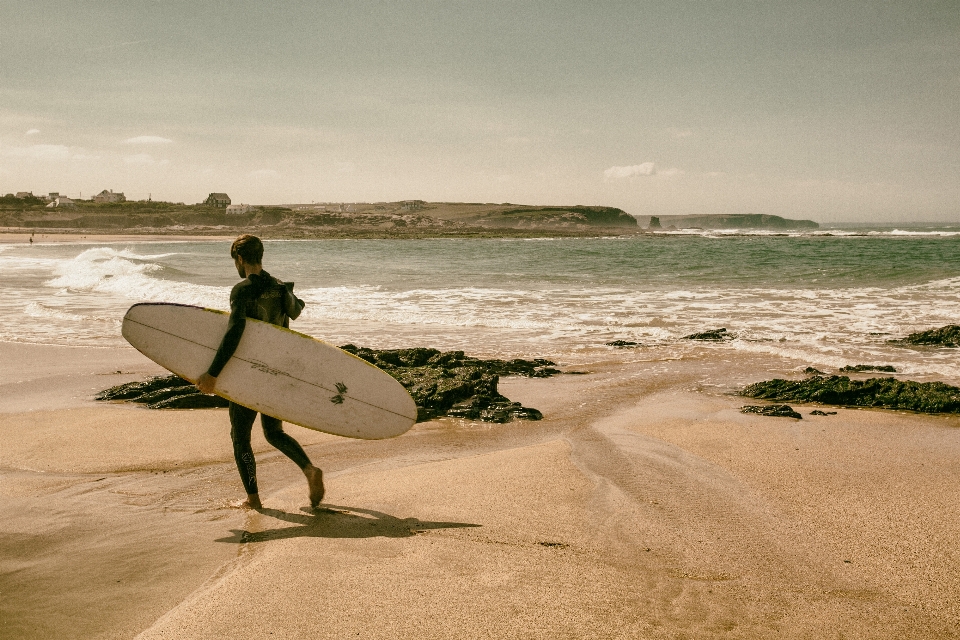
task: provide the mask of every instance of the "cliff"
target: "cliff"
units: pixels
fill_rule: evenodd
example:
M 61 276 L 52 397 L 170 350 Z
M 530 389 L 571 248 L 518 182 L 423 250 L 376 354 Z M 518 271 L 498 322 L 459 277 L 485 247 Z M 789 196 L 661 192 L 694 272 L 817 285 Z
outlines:
M 667 228 L 673 226 L 677 228 L 726 229 L 758 229 L 781 230 L 807 230 L 819 228 L 819 224 L 810 220 L 801 220 L 789 219 L 774 215 L 764 214 L 715 214 L 711 215 L 670 215 L 658 216 L 660 227 Z

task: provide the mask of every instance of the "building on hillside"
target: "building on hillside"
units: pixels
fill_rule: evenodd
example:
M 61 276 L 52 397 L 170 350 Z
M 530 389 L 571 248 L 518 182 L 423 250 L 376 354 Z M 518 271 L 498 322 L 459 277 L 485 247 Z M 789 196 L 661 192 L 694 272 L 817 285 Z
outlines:
M 253 206 L 246 204 L 230 204 L 226 206 L 226 214 L 245 214 L 253 211 Z
M 19 199 L 32 198 L 34 197 L 32 193 L 33 192 L 26 192 L 22 191 L 17 193 L 16 192 L 15 197 Z
M 122 191 L 116 193 L 111 190 L 103 190 L 98 194 L 93 196 L 92 200 L 96 203 L 108 203 L 125 202 L 126 200 L 125 196 Z
M 203 203 L 204 205 L 222 208 L 226 208 L 231 204 L 231 200 L 226 193 L 210 193 L 207 198 Z
M 65 196 L 59 196 L 45 206 L 48 208 L 72 208 L 76 206 L 73 200 Z
M 43 199 L 48 202 L 52 202 L 56 200 L 56 199 L 60 197 L 60 193 L 58 192 L 50 192 L 47 196 L 43 196 Z
M 401 209 L 413 211 L 422 209 L 425 203 L 423 200 L 411 200 L 407 201 L 403 201 L 400 203 Z

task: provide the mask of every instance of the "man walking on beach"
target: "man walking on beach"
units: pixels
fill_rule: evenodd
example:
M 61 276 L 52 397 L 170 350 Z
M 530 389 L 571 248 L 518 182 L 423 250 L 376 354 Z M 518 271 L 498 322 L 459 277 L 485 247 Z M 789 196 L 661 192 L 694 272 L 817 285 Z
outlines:
M 204 393 L 211 394 L 215 390 L 217 378 L 239 344 L 248 317 L 288 328 L 289 319 L 296 319 L 305 304 L 295 297 L 290 289 L 262 268 L 263 244 L 257 236 L 243 234 L 233 242 L 230 252 L 242 281 L 233 287 L 230 297 L 230 316 L 227 330 L 210 367 L 197 381 L 197 388 Z M 258 509 L 262 507 L 256 475 L 256 464 L 251 445 L 252 428 L 257 414 L 255 410 L 231 402 L 229 406 L 232 439 L 236 463 L 248 497 L 241 507 Z M 297 441 L 283 431 L 281 420 L 261 414 L 261 422 L 267 442 L 282 452 L 300 467 L 308 481 L 310 502 L 315 508 L 323 498 L 324 490 L 321 470 L 312 465 L 306 453 Z

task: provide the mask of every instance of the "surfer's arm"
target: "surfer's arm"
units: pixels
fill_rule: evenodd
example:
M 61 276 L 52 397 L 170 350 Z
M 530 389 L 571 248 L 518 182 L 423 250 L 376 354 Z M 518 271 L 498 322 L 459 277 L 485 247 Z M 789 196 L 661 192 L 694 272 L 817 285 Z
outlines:
M 235 289 L 231 296 L 231 311 L 226 333 L 222 339 L 212 363 L 203 377 L 209 376 L 213 383 L 236 350 L 244 331 L 246 322 L 246 305 L 241 292 Z

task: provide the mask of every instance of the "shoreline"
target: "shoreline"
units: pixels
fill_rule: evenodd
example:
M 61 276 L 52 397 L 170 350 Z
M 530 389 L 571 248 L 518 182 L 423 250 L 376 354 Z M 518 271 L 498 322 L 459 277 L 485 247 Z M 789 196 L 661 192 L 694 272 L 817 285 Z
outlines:
M 807 417 L 812 406 L 799 405 L 804 421 L 739 414 L 744 399 L 701 383 L 707 370 L 726 371 L 731 381 L 755 376 L 762 361 L 752 357 L 730 365 L 729 354 L 707 353 L 686 360 L 594 361 L 588 375 L 502 379 L 502 394 L 544 412 L 544 421 L 495 424 L 448 418 L 419 423 L 406 435 L 383 441 L 357 441 L 288 426 L 326 475 L 326 511 L 307 511 L 305 484 L 296 467 L 253 432 L 265 507 L 259 514 L 229 508 L 241 494 L 224 410 L 154 411 L 93 402 L 84 390 L 157 368 L 130 349 L 103 350 L 0 344 L 5 354 L 26 365 L 0 378 L 0 431 L 6 443 L 0 462 L 3 491 L 0 566 L 4 632 L 20 637 L 209 637 L 238 634 L 238 615 L 245 621 L 240 637 L 394 635 L 501 637 L 512 635 L 691 636 L 761 638 L 842 635 L 861 637 L 960 637 L 959 542 L 953 534 L 959 510 L 949 499 L 956 484 L 957 417 L 841 409 L 832 417 Z M 126 605 L 130 592 L 138 592 L 138 606 Z
M 38 228 L 32 231 L 26 231 L 22 228 L 0 228 L 0 244 L 28 243 L 32 235 L 36 243 L 38 237 L 43 237 L 45 242 L 76 242 L 79 237 L 89 242 L 205 241 L 232 240 L 241 234 L 250 233 L 267 240 L 374 239 L 425 239 L 578 238 L 625 237 L 655 235 L 639 229 L 633 230 L 601 227 L 577 229 L 549 228 L 481 228 L 447 229 L 442 227 L 434 228 L 411 228 L 389 229 L 352 228 L 272 229 L 268 227 L 245 228 L 240 227 L 229 231 L 222 229 L 200 229 L 178 230 L 151 229 L 140 232 L 133 229 L 94 229 Z

